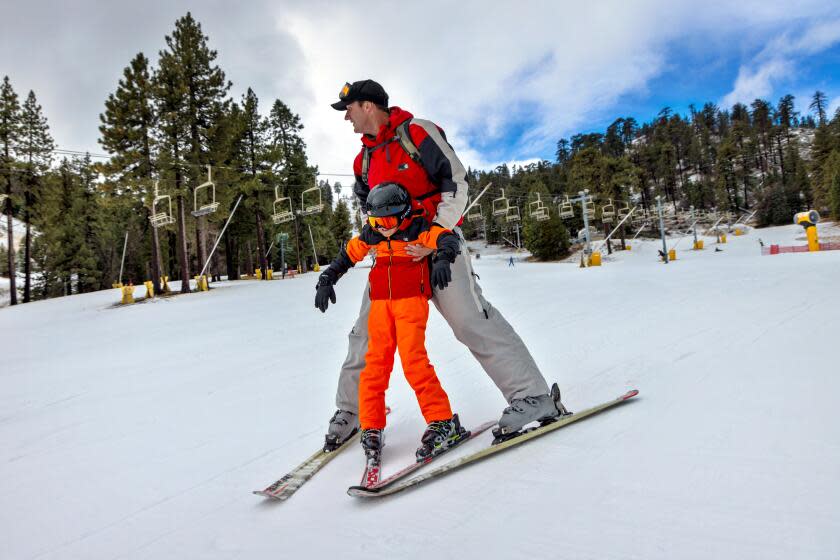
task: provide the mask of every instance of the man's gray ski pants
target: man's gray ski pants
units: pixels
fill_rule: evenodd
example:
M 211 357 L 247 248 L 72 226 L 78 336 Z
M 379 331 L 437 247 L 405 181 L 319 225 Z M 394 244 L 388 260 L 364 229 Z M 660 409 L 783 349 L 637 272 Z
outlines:
M 456 231 L 461 238 L 461 252 L 451 266 L 452 282 L 443 290 L 434 290 L 432 302 L 451 328 L 456 338 L 470 350 L 509 403 L 513 399 L 546 394 L 550 391 L 548 386 L 526 346 L 508 322 L 484 297 L 474 275 L 466 244 L 460 231 L 457 227 Z M 340 372 L 336 401 L 337 408 L 358 413 L 358 384 L 361 371 L 364 367 L 368 341 L 368 321 L 370 305 L 369 292 L 365 289 L 359 316 L 349 336 L 348 354 Z

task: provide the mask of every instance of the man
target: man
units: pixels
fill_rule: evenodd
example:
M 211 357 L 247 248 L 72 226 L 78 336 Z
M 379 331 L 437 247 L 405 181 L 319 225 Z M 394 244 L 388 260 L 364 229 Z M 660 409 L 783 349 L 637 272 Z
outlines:
M 556 417 L 564 411 L 556 384 L 549 391 L 549 387 L 523 342 L 499 311 L 486 301 L 475 279 L 465 241 L 458 225 L 467 204 L 466 171 L 446 139 L 443 131 L 432 122 L 418 119 L 400 107 L 388 107 L 388 95 L 380 84 L 371 79 L 345 84 L 332 108 L 345 112 L 345 119 L 351 122 L 356 133 L 362 134 L 362 149 L 354 160 L 355 193 L 364 207 L 371 187 L 382 183 L 395 182 L 405 186 L 412 198 L 420 201 L 431 219 L 440 227 L 451 230 L 459 236 L 460 252 L 451 266 L 451 283 L 446 290 L 433 292 L 432 302 L 450 326 L 457 339 L 468 347 L 511 406 L 504 409 L 495 434 L 499 437 L 516 433 L 527 423 Z M 365 289 L 359 316 L 349 336 L 348 354 L 340 372 L 336 401 L 338 411 L 331 417 L 324 450 L 334 450 L 358 430 L 358 384 L 368 343 L 369 292 Z M 418 260 L 428 257 L 432 251 L 420 245 L 411 245 L 405 250 Z M 321 275 L 318 287 L 332 280 Z

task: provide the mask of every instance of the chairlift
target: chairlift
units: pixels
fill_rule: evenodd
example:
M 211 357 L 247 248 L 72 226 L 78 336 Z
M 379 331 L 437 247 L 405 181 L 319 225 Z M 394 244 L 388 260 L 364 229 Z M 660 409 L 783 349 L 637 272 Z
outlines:
M 477 222 L 482 221 L 483 218 L 480 205 L 476 205 L 467 213 L 467 220 L 470 222 Z
M 529 203 L 529 216 L 536 218 L 542 214 L 545 207 L 540 197 L 540 193 L 536 193 L 536 201 Z
M 206 165 L 208 177 L 206 182 L 196 187 L 194 191 L 194 210 L 192 213 L 193 216 L 198 217 L 206 215 L 214 212 L 218 209 L 219 204 L 215 199 L 215 184 L 213 183 L 211 174 L 212 170 L 212 166 Z M 210 194 L 208 203 L 199 206 L 199 191 L 204 190 L 205 189 L 209 189 Z
M 550 219 L 550 213 L 548 207 L 543 206 L 539 210 L 536 215 L 532 216 L 538 221 L 545 221 Z
M 602 206 L 601 213 L 601 219 L 602 223 L 606 224 L 610 224 L 614 221 L 615 213 L 615 206 L 610 198 L 608 203 Z
M 279 186 L 275 186 L 275 199 L 273 205 L 273 210 L 272 219 L 274 224 L 280 224 L 294 220 L 295 218 L 290 197 L 280 197 Z
M 492 201 L 492 205 L 493 215 L 496 216 L 508 215 L 509 207 L 510 209 L 509 200 L 505 197 L 504 190 L 505 189 L 501 189 L 501 196 L 497 198 Z
M 149 218 L 151 225 L 156 228 L 174 223 L 175 221 L 173 213 L 171 197 L 168 195 L 159 195 L 159 182 L 155 180 L 154 193 L 155 193 Z M 158 204 L 161 204 L 165 210 L 157 212 Z
M 619 221 L 624 220 L 630 212 L 630 207 L 628 202 L 624 202 L 622 207 L 618 209 L 618 217 Z
M 8 195 L 4 194 L 0 194 L 0 204 L 4 203 L 7 197 L 8 199 Z
M 521 219 L 519 210 L 519 206 L 509 206 L 507 212 L 505 216 L 506 222 L 519 222 Z
M 570 218 L 574 217 L 574 211 L 573 206 L 567 194 L 565 200 L 561 202 L 559 209 L 559 216 L 563 219 Z
M 298 212 L 299 215 L 304 216 L 319 213 L 323 210 L 323 206 L 320 187 L 316 186 L 305 190 L 301 194 L 301 208 Z
M 589 220 L 594 220 L 596 211 L 596 208 L 591 195 L 586 195 L 586 215 Z

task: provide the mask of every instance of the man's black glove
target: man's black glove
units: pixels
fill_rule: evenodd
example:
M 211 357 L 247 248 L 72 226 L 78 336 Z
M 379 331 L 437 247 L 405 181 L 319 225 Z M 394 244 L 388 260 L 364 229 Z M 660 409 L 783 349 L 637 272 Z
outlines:
M 440 290 L 445 289 L 452 279 L 451 270 L 451 265 L 455 260 L 456 256 L 460 253 L 459 241 L 456 235 L 450 234 L 443 234 L 438 239 L 438 250 L 434 258 L 431 273 L 432 286 Z
M 319 280 L 316 286 L 315 306 L 323 312 L 327 310 L 330 300 L 334 305 L 336 302 L 336 295 L 333 287 L 340 275 L 332 268 L 328 266 L 319 276 Z

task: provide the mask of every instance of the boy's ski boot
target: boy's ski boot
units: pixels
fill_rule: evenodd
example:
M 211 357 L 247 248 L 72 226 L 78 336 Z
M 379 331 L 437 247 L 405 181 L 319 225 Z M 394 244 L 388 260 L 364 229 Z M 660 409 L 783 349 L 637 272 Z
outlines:
M 331 419 L 329 425 L 328 432 L 325 437 L 324 452 L 330 452 L 336 450 L 357 432 L 359 428 L 359 424 L 358 415 L 352 412 L 338 409 Z
M 440 421 L 434 421 L 429 423 L 421 439 L 421 446 L 416 451 L 416 459 L 419 462 L 445 451 L 461 442 L 470 433 L 460 425 L 459 419 L 456 413 L 451 419 Z
M 382 430 L 378 429 L 364 429 L 361 435 L 361 443 L 365 453 L 366 459 L 366 465 L 361 484 L 363 486 L 371 486 L 376 484 L 380 481 L 381 463 L 381 451 L 384 446 L 384 435 Z
M 571 414 L 562 403 L 558 385 L 554 383 L 549 394 L 527 397 L 520 399 L 513 399 L 510 404 L 504 411 L 497 427 L 493 431 L 494 439 L 493 443 L 496 444 L 520 435 L 527 424 L 534 422 L 539 422 L 544 425 L 554 422 L 559 417 Z

